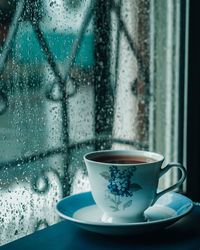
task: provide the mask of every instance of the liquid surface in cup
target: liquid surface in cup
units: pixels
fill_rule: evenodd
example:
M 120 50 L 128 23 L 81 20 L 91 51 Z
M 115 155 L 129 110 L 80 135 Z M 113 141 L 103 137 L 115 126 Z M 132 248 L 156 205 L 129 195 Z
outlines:
M 101 156 L 97 156 L 91 160 L 93 160 L 93 161 L 106 163 L 117 164 L 142 164 L 146 163 L 155 162 L 155 160 L 151 158 L 143 157 L 139 156 L 125 155 L 103 155 Z

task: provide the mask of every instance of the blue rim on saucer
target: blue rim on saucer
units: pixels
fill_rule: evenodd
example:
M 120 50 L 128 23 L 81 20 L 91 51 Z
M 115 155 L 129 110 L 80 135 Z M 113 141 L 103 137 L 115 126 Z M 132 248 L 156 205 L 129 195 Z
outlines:
M 183 217 L 191 211 L 193 207 L 193 203 L 190 199 L 183 195 L 173 192 L 169 192 L 164 195 L 160 198 L 157 201 L 154 205 L 146 210 L 145 214 L 148 220 L 146 222 L 128 223 L 122 223 L 118 224 L 110 223 L 105 223 L 101 221 L 101 217 L 103 213 L 97 206 L 92 196 L 91 192 L 85 192 L 66 197 L 59 202 L 56 207 L 57 213 L 62 217 L 73 223 L 77 226 L 88 231 L 104 234 L 120 235 L 127 234 L 137 234 L 142 233 L 149 232 L 163 228 L 165 228 L 177 221 Z

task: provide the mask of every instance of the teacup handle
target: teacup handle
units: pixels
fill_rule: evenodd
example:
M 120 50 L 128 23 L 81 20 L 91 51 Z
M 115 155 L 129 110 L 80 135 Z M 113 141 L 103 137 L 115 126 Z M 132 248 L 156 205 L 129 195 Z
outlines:
M 182 164 L 178 163 L 171 163 L 169 164 L 164 168 L 160 170 L 160 174 L 159 179 L 162 176 L 172 168 L 175 167 L 179 168 L 181 171 L 181 176 L 177 183 L 156 194 L 156 195 L 152 204 L 150 205 L 153 205 L 161 196 L 170 191 L 180 186 L 184 181 L 186 177 L 186 171 Z

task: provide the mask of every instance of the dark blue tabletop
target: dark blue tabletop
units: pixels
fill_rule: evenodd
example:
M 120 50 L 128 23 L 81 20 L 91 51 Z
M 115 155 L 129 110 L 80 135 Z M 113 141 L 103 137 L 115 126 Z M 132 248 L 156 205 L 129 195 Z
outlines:
M 134 236 L 125 237 L 117 236 L 106 236 L 85 231 L 77 227 L 73 224 L 65 220 L 47 228 L 36 232 L 35 233 L 15 241 L 1 247 L 1 250 L 10 250 L 8 249 L 23 250 L 61 250 L 70 249 L 68 250 L 79 249 L 119 249 L 123 250 L 130 249 L 145 250 L 150 249 L 154 250 L 158 249 L 167 250 L 165 249 L 176 250 L 200 250 L 200 206 L 195 206 L 191 213 L 186 216 L 167 229 L 164 229 L 157 232 Z

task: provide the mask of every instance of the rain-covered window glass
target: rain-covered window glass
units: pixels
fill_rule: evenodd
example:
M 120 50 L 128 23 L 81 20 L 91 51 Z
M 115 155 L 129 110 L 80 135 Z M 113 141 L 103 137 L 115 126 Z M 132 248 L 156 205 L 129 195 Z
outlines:
M 59 221 L 60 219 L 55 212 L 56 203 L 64 196 L 89 190 L 89 184 L 83 158 L 84 153 L 93 150 L 114 148 L 143 149 L 164 153 L 167 161 L 180 160 L 180 132 L 182 114 L 180 101 L 181 97 L 180 71 L 181 65 L 181 49 L 184 42 L 182 25 L 185 17 L 181 0 L 105 0 L 0 0 L 0 245 L 9 242 Z M 168 185 L 176 179 L 177 173 L 172 172 L 159 183 L 162 187 Z

